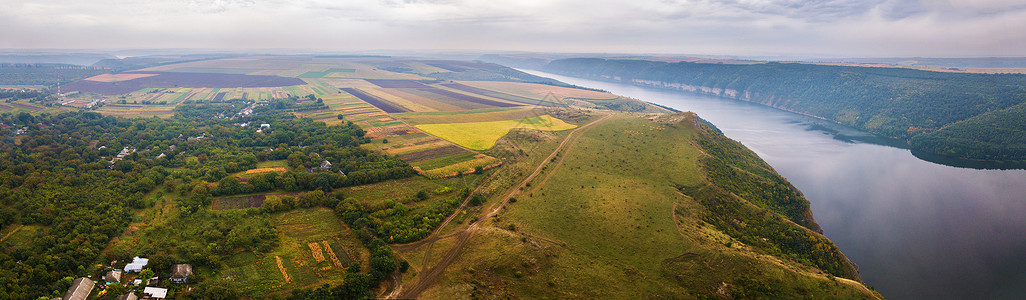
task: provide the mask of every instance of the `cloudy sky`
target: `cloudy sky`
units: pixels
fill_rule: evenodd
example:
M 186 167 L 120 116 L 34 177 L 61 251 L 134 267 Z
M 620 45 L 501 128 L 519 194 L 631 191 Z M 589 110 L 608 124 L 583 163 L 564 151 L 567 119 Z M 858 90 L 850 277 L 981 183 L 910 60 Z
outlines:
M 0 0 L 0 48 L 53 48 L 72 49 L 95 48 L 199 48 L 252 49 L 285 48 L 349 51 L 401 49 L 430 50 L 506 50 L 563 52 L 697 54 L 728 55 L 893 56 L 1026 56 L 1026 0 L 553 0 L 232 0 Z

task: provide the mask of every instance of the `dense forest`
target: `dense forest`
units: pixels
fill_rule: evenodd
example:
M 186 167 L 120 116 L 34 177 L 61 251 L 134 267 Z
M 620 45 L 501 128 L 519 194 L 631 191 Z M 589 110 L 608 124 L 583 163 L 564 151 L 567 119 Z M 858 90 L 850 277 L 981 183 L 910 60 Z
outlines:
M 1017 105 L 1026 102 L 1026 74 L 984 74 L 936 72 L 897 68 L 877 68 L 785 63 L 721 64 L 681 62 L 673 63 L 639 60 L 618 60 L 591 58 L 555 60 L 542 69 L 550 72 L 702 93 L 759 103 L 787 110 L 819 117 L 888 137 L 911 141 L 910 146 L 916 150 L 954 157 L 985 160 L 1026 161 L 1026 145 L 1022 138 L 1026 125 L 1013 117 Z
M 819 233 L 821 229 L 812 217 L 808 200 L 795 188 L 755 154 L 739 143 L 724 136 L 714 128 L 696 121 L 693 125 L 699 133 L 697 140 L 704 151 L 710 155 L 701 160 L 701 166 L 711 184 L 696 186 L 678 186 L 680 190 L 703 205 L 708 211 L 703 217 L 704 221 L 715 226 L 721 231 L 745 244 L 770 254 L 791 259 L 818 268 L 826 273 L 843 278 L 858 279 L 858 271 L 831 241 Z
M 224 214 L 214 217 L 204 216 L 213 196 L 280 189 L 287 191 L 318 190 L 299 204 L 334 207 L 341 195 L 327 193 L 338 187 L 370 183 L 415 175 L 415 171 L 401 160 L 375 154 L 357 146 L 369 141 L 359 127 L 349 122 L 334 127 L 279 111 L 273 107 L 240 100 L 177 106 L 173 118 L 122 119 L 89 112 L 65 112 L 57 114 L 0 113 L 0 198 L 0 223 L 3 227 L 24 225 L 38 228 L 31 240 L 22 246 L 5 248 L 0 255 L 0 299 L 24 299 L 45 296 L 67 288 L 66 277 L 85 275 L 111 239 L 121 234 L 130 221 L 132 210 L 152 206 L 146 195 L 158 187 L 175 194 L 181 222 L 191 222 L 188 231 L 173 224 L 164 229 L 154 229 L 150 234 L 166 234 L 170 237 L 202 232 L 198 247 L 167 250 L 157 244 L 116 255 L 119 260 L 134 254 L 159 254 L 156 262 L 164 264 L 187 261 L 202 265 L 211 264 L 211 257 L 228 254 L 237 249 L 269 247 L 260 243 L 276 233 L 265 221 L 245 221 L 244 215 Z M 288 171 L 233 185 L 233 173 L 255 168 L 257 163 L 265 160 L 287 160 Z M 378 253 L 379 261 L 391 259 L 390 253 Z M 332 162 L 331 168 L 320 168 L 324 159 Z M 240 114 L 246 108 L 253 108 L 253 114 Z M 378 239 L 374 235 L 366 237 L 369 244 Z M 395 270 L 386 264 L 383 270 Z M 216 231 L 222 235 L 205 235 Z

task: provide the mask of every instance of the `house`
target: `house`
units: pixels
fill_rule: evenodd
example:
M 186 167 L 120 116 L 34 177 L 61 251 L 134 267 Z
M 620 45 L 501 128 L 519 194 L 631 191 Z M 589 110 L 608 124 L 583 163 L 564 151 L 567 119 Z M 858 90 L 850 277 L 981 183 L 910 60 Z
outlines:
M 147 287 L 143 289 L 144 298 L 157 299 L 162 299 L 166 298 L 168 290 L 163 288 Z
M 170 281 L 178 283 L 183 283 L 187 282 L 188 277 L 194 274 L 193 273 L 192 266 L 189 264 L 177 264 L 172 266 L 171 272 Z
M 107 284 L 121 283 L 120 282 L 122 272 L 117 270 L 110 270 L 103 278 Z
M 125 147 L 124 148 L 116 157 L 116 159 L 120 160 L 132 153 L 136 151 L 136 149 L 135 148 Z
M 148 263 L 148 259 L 136 256 L 136 257 L 133 258 L 133 262 L 129 264 L 126 265 L 124 269 L 125 272 L 141 272 L 141 271 Z
M 121 295 L 116 298 L 116 300 L 137 300 L 138 298 L 139 297 L 135 295 L 134 292 L 129 292 L 131 293 Z
M 330 169 L 332 166 L 332 165 L 329 161 L 325 160 L 324 160 L 320 166 L 320 168 L 322 171 L 326 171 Z
M 87 299 L 96 283 L 91 280 L 85 277 L 81 277 L 74 280 L 71 286 L 68 290 L 64 295 L 63 300 L 83 300 Z

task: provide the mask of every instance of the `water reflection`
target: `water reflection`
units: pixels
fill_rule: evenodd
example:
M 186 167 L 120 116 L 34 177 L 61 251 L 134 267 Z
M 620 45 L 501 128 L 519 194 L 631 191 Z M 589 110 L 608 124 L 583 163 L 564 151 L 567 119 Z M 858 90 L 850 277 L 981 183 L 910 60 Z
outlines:
M 693 111 L 714 124 L 729 137 L 740 141 L 753 150 L 802 191 L 810 199 L 815 217 L 826 233 L 848 257 L 859 265 L 862 278 L 886 297 L 893 299 L 910 299 L 1023 298 L 1026 294 L 1026 214 L 1026 170 L 986 170 L 955 167 L 934 163 L 938 158 L 922 158 L 903 148 L 904 144 L 825 121 L 743 102 L 619 84 L 579 79 L 536 72 L 531 73 L 583 86 L 599 88 L 684 111 Z M 963 167 L 987 167 L 965 161 Z

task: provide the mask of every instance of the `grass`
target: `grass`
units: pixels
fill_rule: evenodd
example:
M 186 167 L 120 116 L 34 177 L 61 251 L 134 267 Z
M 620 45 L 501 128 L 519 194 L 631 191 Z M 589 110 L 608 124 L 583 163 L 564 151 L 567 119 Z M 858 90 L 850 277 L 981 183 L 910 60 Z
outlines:
M 497 140 L 508 133 L 513 128 L 525 128 L 549 131 L 560 131 L 577 127 L 548 115 L 544 115 L 536 117 L 512 120 L 479 122 L 437 124 L 425 124 L 414 126 L 421 130 L 467 148 L 475 150 L 485 150 L 494 146 Z
M 0 233 L 0 239 L 3 239 L 0 243 L 6 251 L 30 246 L 31 241 L 36 238 L 36 233 L 48 227 L 37 225 L 23 225 L 13 224 L 4 228 Z
M 634 115 L 620 114 L 585 131 L 517 197 L 517 201 L 509 205 L 472 238 L 437 284 L 421 294 L 421 298 L 709 298 L 729 297 L 733 292 L 747 293 L 748 297 L 781 298 L 869 298 L 874 294 L 863 286 L 841 279 L 831 279 L 813 269 L 781 258 L 760 254 L 701 221 L 705 207 L 678 192 L 674 186 L 706 182 L 698 163 L 704 155 L 691 140 L 696 136 L 691 128 L 654 122 Z M 520 137 L 517 143 L 502 142 L 503 147 L 520 146 L 528 155 L 499 157 L 507 159 L 536 160 L 562 139 L 543 136 Z M 517 152 L 496 150 L 496 154 Z

